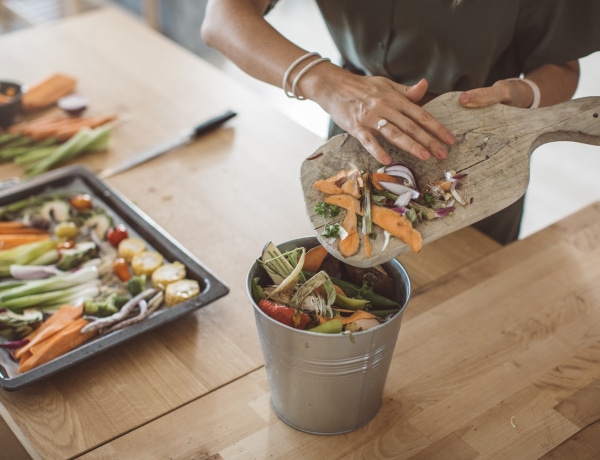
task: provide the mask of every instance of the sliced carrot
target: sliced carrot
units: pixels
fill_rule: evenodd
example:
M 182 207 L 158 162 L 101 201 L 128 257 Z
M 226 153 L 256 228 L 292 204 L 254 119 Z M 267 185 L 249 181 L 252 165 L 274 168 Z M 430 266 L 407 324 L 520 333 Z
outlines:
M 360 198 L 361 194 L 361 191 L 357 181 L 353 179 L 351 179 L 344 182 L 341 187 L 342 191 L 342 192 L 350 195 L 356 198 Z
M 373 223 L 405 242 L 414 252 L 419 252 L 422 247 L 422 238 L 420 233 L 414 229 L 411 222 L 404 216 L 391 209 L 380 206 L 372 205 L 371 210 Z M 362 215 L 359 200 L 348 195 L 329 195 L 324 198 L 324 202 L 342 207 L 348 210 L 352 210 L 357 214 Z
M 343 208 L 347 210 L 351 210 L 357 214 L 361 214 L 361 208 L 359 200 L 349 195 L 341 194 L 331 195 L 324 197 L 324 202 L 330 204 L 338 206 Z
M 0 229 L 17 229 L 25 227 L 25 226 L 26 225 L 21 222 L 17 221 L 0 221 Z
M 58 141 L 64 141 L 75 135 L 78 131 L 86 127 L 91 128 L 95 128 L 114 120 L 118 117 L 115 113 L 106 115 L 91 117 L 49 117 L 43 120 L 23 123 L 11 127 L 9 131 L 31 137 L 36 141 L 41 141 L 54 136 Z
M 372 254 L 372 246 L 371 242 L 370 237 L 368 234 L 364 234 L 363 237 L 363 243 L 365 256 L 366 258 L 370 258 Z
M 360 188 L 356 180 L 349 177 L 351 171 L 343 170 L 335 174 L 335 175 L 325 179 L 321 179 L 314 182 L 313 187 L 317 190 L 327 194 L 348 194 L 358 198 L 360 197 Z
M 310 249 L 306 252 L 303 266 L 303 270 L 306 270 L 315 273 L 319 271 L 322 264 L 324 260 L 328 254 L 327 250 L 321 244 Z
M 338 242 L 338 248 L 342 256 L 346 257 L 350 257 L 358 253 L 360 246 L 360 238 L 357 227 L 357 220 L 356 213 L 352 210 L 347 210 L 342 225 L 347 232 L 346 238 L 342 239 Z
M 16 133 L 24 135 L 29 135 L 30 133 L 40 131 L 46 128 L 57 124 L 58 123 L 62 123 L 68 119 L 63 116 L 50 116 L 42 118 L 29 121 L 25 121 L 11 126 L 8 131 L 11 133 Z
M 21 359 L 18 372 L 22 373 L 46 363 L 78 347 L 93 337 L 96 332 L 90 332 L 82 333 L 81 330 L 88 322 L 85 318 L 79 317 L 69 322 L 58 332 L 41 342 L 30 348 L 31 356 L 24 360 Z
M 21 245 L 35 242 L 49 240 L 51 236 L 47 233 L 43 234 L 0 234 L 0 250 L 11 249 Z
M 46 320 L 42 324 L 42 325 L 23 338 L 29 341 L 26 345 L 17 349 L 15 352 L 15 356 L 18 360 L 27 354 L 32 346 L 39 343 L 60 330 L 69 322 L 83 315 L 83 307 L 82 305 L 75 307 L 69 305 L 65 305 L 61 307 Z
M 117 117 L 114 113 L 109 115 L 94 117 L 90 117 L 83 119 L 81 119 L 80 123 L 77 123 L 55 130 L 54 136 L 60 141 L 64 141 L 75 135 L 78 131 L 84 128 L 95 128 L 110 122 L 116 119 Z
M 27 226 L 21 222 L 17 221 L 4 221 L 0 223 L 0 236 L 4 234 L 22 235 L 23 234 L 47 234 L 46 231 L 38 228 L 32 227 Z
M 77 83 L 76 79 L 66 74 L 56 73 L 45 78 L 31 85 L 22 97 L 22 106 L 25 112 L 40 109 L 51 105 L 57 101 L 62 97 L 74 91 Z
M 342 321 L 342 324 L 349 324 L 354 322 L 360 319 L 372 319 L 377 318 L 376 316 L 366 311 L 362 310 L 358 310 L 354 312 L 353 313 L 353 314 L 347 317 L 344 317 L 340 316 L 340 320 Z
M 380 206 L 372 206 L 372 221 L 377 225 L 403 241 L 415 252 L 419 252 L 422 247 L 422 237 L 420 233 L 413 228 L 412 224 L 408 218 L 391 209 Z
M 399 182 L 397 178 L 388 174 L 384 173 L 378 173 L 376 172 L 371 174 L 371 182 L 374 187 L 378 190 L 384 190 L 384 187 L 380 185 L 380 182 L 388 182 L 397 183 Z

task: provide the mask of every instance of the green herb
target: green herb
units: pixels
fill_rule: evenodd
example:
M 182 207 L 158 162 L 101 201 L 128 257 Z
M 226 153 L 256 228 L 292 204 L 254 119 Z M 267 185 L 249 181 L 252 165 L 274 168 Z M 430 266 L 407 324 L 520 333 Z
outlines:
M 315 207 L 315 212 L 320 215 L 326 218 L 331 218 L 336 217 L 339 213 L 341 208 L 339 206 L 333 205 L 323 202 L 318 202 Z
M 428 207 L 432 207 L 433 208 L 435 206 L 436 200 L 434 195 L 430 193 L 423 193 L 422 196 L 425 203 Z
M 337 224 L 326 224 L 322 233 L 322 236 L 333 238 L 335 238 L 339 237 L 340 225 L 340 224 L 335 223 Z

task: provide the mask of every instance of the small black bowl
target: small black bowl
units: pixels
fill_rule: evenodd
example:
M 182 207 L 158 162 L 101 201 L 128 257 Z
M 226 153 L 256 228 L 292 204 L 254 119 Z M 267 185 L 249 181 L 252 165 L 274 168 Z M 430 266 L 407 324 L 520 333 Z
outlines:
M 23 94 L 22 88 L 20 84 L 12 82 L 0 81 L 0 93 L 3 97 L 0 100 L 0 128 L 6 128 L 12 124 L 15 118 L 21 111 L 21 102 Z M 7 96 L 10 99 L 6 102 L 3 102 Z

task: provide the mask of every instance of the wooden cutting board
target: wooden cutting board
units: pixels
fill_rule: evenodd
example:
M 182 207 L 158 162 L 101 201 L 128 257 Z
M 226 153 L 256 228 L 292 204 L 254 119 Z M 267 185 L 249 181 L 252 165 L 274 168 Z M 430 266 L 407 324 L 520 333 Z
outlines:
M 464 108 L 458 104 L 458 92 L 441 95 L 424 106 L 432 114 L 452 131 L 457 141 L 450 149 L 448 158 L 444 160 L 431 159 L 427 161 L 419 160 L 380 138 L 380 140 L 391 156 L 393 162 L 400 162 L 411 168 L 420 184 L 442 179 L 446 170 L 452 170 L 458 173 L 468 173 L 466 195 L 471 202 L 465 206 L 458 205 L 453 215 L 419 223 L 415 227 L 422 235 L 424 244 L 476 222 L 510 205 L 525 193 L 529 180 L 530 156 L 538 146 L 555 141 L 570 141 L 596 145 L 600 145 L 600 97 L 596 96 L 571 100 L 551 107 L 532 109 L 520 109 L 500 104 L 483 108 Z M 351 162 L 363 170 L 373 172 L 381 166 L 362 146 L 357 140 L 347 134 L 334 137 L 304 160 L 301 169 L 301 179 L 307 212 L 320 242 L 337 258 L 358 267 L 368 267 L 386 262 L 411 249 L 399 239 L 391 237 L 386 249 L 382 250 L 384 242 L 383 230 L 376 226 L 377 237 L 373 241 L 372 257 L 366 259 L 362 246 L 357 255 L 345 258 L 337 250 L 337 241 L 321 236 L 326 220 L 315 212 L 315 206 L 326 196 L 312 187 L 316 180 L 330 177 L 343 169 L 349 169 Z M 563 161 L 570 161 L 566 153 Z

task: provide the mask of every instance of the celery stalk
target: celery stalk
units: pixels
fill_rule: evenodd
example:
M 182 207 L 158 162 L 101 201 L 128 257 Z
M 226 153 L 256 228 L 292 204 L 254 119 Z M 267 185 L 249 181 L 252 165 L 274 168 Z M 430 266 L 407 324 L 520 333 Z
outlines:
M 92 299 L 99 295 L 100 291 L 99 287 L 100 281 L 86 283 L 82 285 L 60 290 L 28 295 L 16 298 L 3 302 L 3 307 L 15 312 L 18 312 L 29 307 L 38 307 L 42 308 L 48 305 L 54 305 L 58 303 L 67 304 L 75 304 L 87 299 Z
M 58 243 L 56 240 L 46 240 L 48 241 L 43 241 L 25 244 L 11 249 L 0 250 L 0 277 L 9 276 L 10 274 L 10 265 L 14 264 L 21 265 L 25 265 L 52 250 L 55 249 Z
M 46 171 L 56 164 L 67 158 L 74 156 L 75 152 L 79 151 L 89 142 L 91 129 L 87 128 L 84 128 L 68 140 L 62 144 L 49 155 L 38 162 L 26 171 L 27 176 L 34 176 Z
M 110 141 L 111 125 L 104 125 L 94 129 L 86 128 L 81 129 L 77 134 L 61 145 L 48 155 L 25 170 L 28 177 L 37 175 L 49 169 L 59 163 L 73 158 L 88 151 L 105 149 Z
M 29 280 L 22 285 L 11 289 L 0 291 L 0 303 L 3 305 L 11 300 L 19 298 L 27 295 L 44 293 L 50 291 L 56 291 L 87 283 L 98 279 L 98 269 L 94 266 L 88 266 L 73 272 L 69 272 L 43 279 Z

